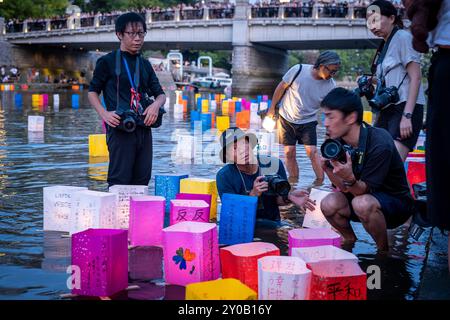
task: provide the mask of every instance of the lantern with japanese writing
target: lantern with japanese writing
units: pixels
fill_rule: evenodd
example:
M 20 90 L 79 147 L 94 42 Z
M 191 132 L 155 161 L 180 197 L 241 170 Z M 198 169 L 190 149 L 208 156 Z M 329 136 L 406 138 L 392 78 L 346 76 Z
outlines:
M 258 290 L 258 259 L 267 256 L 280 256 L 280 251 L 276 246 L 270 243 L 262 242 L 251 242 L 249 243 L 238 244 L 226 247 L 220 249 L 220 257 L 222 274 L 222 278 L 234 278 L 239 280 L 246 285 L 257 292 Z
M 217 207 L 217 201 L 218 193 L 215 179 L 197 178 L 187 178 L 180 181 L 180 187 L 179 192 L 184 193 L 203 194 L 207 194 L 211 195 L 210 219 L 216 219 Z
M 70 228 L 70 232 L 71 234 L 89 229 L 90 228 L 115 228 L 116 222 L 117 198 L 115 194 L 103 192 L 87 190 L 84 190 L 73 193 L 71 205 Z
M 338 261 L 349 261 L 358 262 L 358 258 L 353 254 L 349 252 L 335 246 L 329 245 L 325 245 L 323 246 L 308 247 L 296 248 L 292 248 L 291 252 L 292 256 L 300 258 L 307 263 L 313 263 L 321 261 L 337 260 Z
M 304 217 L 302 226 L 308 228 L 326 228 L 331 229 L 331 225 L 329 223 L 321 210 L 321 206 L 320 205 L 322 200 L 332 192 L 329 191 L 312 188 L 309 197 L 311 200 L 315 201 L 316 205 L 314 210 L 307 209 Z
M 201 200 L 171 200 L 170 219 L 170 225 L 184 221 L 210 222 L 209 221 L 210 207 L 205 201 Z
M 308 268 L 312 270 L 312 276 L 310 296 L 311 300 L 367 300 L 367 275 L 361 269 L 358 264 L 353 261 L 340 261 L 332 260 L 330 261 L 322 261 L 308 264 Z
M 180 181 L 183 179 L 188 178 L 188 174 L 174 174 L 170 175 L 155 175 L 155 195 L 164 197 L 166 200 L 166 204 L 165 208 L 166 212 L 170 212 L 170 201 L 173 200 L 180 191 Z
M 248 196 L 224 193 L 222 196 L 222 203 L 219 226 L 219 243 L 224 244 L 233 245 L 231 244 L 245 243 L 253 241 L 255 223 L 256 221 L 256 213 L 258 201 L 258 198 L 253 196 Z
M 162 279 L 163 277 L 162 263 L 163 259 L 163 250 L 161 247 L 153 246 L 140 246 L 129 249 L 129 276 L 131 280 L 142 280 L 144 281 L 158 279 Z
M 74 283 L 72 293 L 84 296 L 95 296 L 104 297 L 113 295 L 127 288 L 128 286 L 128 255 L 127 230 L 105 229 L 90 229 L 72 235 L 72 266 Z M 80 275 L 80 282 L 77 284 L 77 276 Z
M 311 283 L 311 272 L 307 267 L 304 261 L 297 257 L 281 256 L 266 256 L 258 260 L 258 296 L 259 300 L 306 300 L 309 298 L 309 294 Z
M 222 279 L 204 282 L 193 283 L 186 286 L 186 300 L 257 300 L 257 293 L 242 283 L 238 280 L 229 278 L 231 279 Z
M 114 185 L 109 188 L 109 192 L 117 194 L 118 204 L 117 202 L 117 207 L 116 228 L 125 229 L 129 228 L 130 202 L 130 196 L 142 196 L 148 194 L 148 187 L 144 185 Z
M 45 117 L 43 116 L 28 116 L 28 131 L 34 131 L 32 132 L 40 131 L 40 132 L 44 131 L 44 127 Z
M 130 219 L 129 232 L 130 244 L 133 246 L 162 246 L 162 230 L 164 226 L 165 204 L 165 198 L 158 196 L 130 196 Z
M 72 196 L 75 192 L 88 189 L 84 187 L 62 186 L 58 186 L 44 187 L 43 190 L 44 218 L 44 224 L 43 229 L 46 230 L 68 232 L 70 229 L 70 220 Z
M 184 286 L 191 283 L 218 279 L 220 273 L 219 256 L 219 252 L 217 238 L 217 226 L 211 223 L 195 222 L 188 221 L 178 223 L 163 229 L 164 270 L 166 283 Z
M 211 207 L 212 195 L 210 194 L 203 194 L 185 193 L 178 193 L 175 198 L 175 199 L 180 200 L 201 200 L 205 201 L 208 205 L 210 207 Z
M 340 248 L 341 238 L 339 234 L 332 230 L 328 228 L 322 228 L 308 229 L 302 228 L 304 229 L 293 229 L 288 232 L 289 254 L 290 256 L 292 248 L 297 247 L 309 247 L 327 245 L 332 245 Z

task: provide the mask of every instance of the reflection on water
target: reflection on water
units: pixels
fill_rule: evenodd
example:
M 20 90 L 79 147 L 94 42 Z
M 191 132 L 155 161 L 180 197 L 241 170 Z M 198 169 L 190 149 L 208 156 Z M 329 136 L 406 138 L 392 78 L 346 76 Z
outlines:
M 66 268 L 70 261 L 70 239 L 56 232 L 43 232 L 42 201 L 42 188 L 49 185 L 61 184 L 87 187 L 93 190 L 107 191 L 106 177 L 108 163 L 106 158 L 90 158 L 88 152 L 88 135 L 103 132 L 95 110 L 87 106 L 86 94 L 80 94 L 80 108 L 71 108 L 71 92 L 60 93 L 59 106 L 53 106 L 53 95 L 49 95 L 49 106 L 32 106 L 31 93 L 23 93 L 20 99 L 15 98 L 15 92 L 2 92 L 0 102 L 0 299 L 57 299 L 61 293 L 68 293 Z M 378 265 L 382 273 L 381 290 L 368 290 L 368 299 L 413 299 L 416 293 L 425 256 L 425 246 L 423 242 L 414 242 L 405 236 L 406 228 L 400 228 L 390 233 L 390 242 L 394 245 L 389 255 L 381 256 L 377 254 L 375 245 L 359 223 L 354 226 L 359 239 L 353 248 L 348 248 L 359 257 L 362 269 L 366 270 L 369 265 Z M 171 162 L 171 156 L 176 150 L 177 141 L 174 131 L 190 132 L 189 116 L 174 116 L 171 108 L 162 127 L 154 131 L 154 148 L 153 175 L 186 172 L 193 176 L 213 178 L 221 165 L 216 162 L 193 164 L 188 161 Z M 141 277 L 149 276 L 133 262 L 136 268 L 130 283 L 139 285 L 141 289 L 119 294 L 115 299 L 184 299 L 184 288 L 177 286 L 164 286 L 161 279 L 153 283 Z M 288 244 L 287 231 L 302 224 L 303 215 L 291 207 L 282 208 L 282 221 L 281 225 L 259 220 L 255 234 L 256 239 L 275 243 L 285 255 Z M 302 148 L 298 148 L 298 158 L 301 172 L 300 187 L 308 187 L 315 180 L 312 168 Z M 43 133 L 27 133 L 27 119 L 29 115 L 45 115 L 45 128 Z M 216 138 L 214 134 L 204 137 L 203 144 L 205 149 Z M 140 250 L 138 254 L 155 256 L 161 254 L 154 250 Z M 319 142 L 323 141 L 324 129 L 319 127 Z M 153 179 L 149 191 L 154 192 Z

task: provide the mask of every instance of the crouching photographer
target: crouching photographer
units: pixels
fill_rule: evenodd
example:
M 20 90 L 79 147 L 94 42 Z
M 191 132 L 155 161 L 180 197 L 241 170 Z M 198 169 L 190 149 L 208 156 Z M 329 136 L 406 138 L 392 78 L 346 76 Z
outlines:
M 346 242 L 353 242 L 357 239 L 349 221 L 361 222 L 368 233 L 373 237 L 379 250 L 388 251 L 387 229 L 393 229 L 405 223 L 416 211 L 409 188 L 403 164 L 392 138 L 386 130 L 366 125 L 363 121 L 363 109 L 361 100 L 357 94 L 343 88 L 335 88 L 324 99 L 321 105 L 325 118 L 325 127 L 329 137 L 321 147 L 322 156 L 321 161 L 322 167 L 337 190 L 323 199 L 321 203 L 321 209 L 326 218 L 342 235 Z
M 286 172 L 283 163 L 277 158 L 265 156 L 255 156 L 253 150 L 258 144 L 256 136 L 252 133 L 247 133 L 236 127 L 232 127 L 223 132 L 220 138 L 221 150 L 219 154 L 222 162 L 227 164 L 218 171 L 216 178 L 218 191 L 220 198 L 225 193 L 245 195 L 258 197 L 258 201 L 257 218 L 275 221 L 280 221 L 279 205 L 285 205 L 291 202 L 297 206 L 304 209 L 308 208 L 314 210 L 314 204 L 309 198 L 308 192 L 301 190 L 291 191 L 291 187 L 287 179 Z
M 118 184 L 125 185 L 148 185 L 151 177 L 152 163 L 152 128 L 160 127 L 162 120 L 162 116 L 165 112 L 163 106 L 166 98 L 156 75 L 150 63 L 141 57 L 140 52 L 143 45 L 146 32 L 146 25 L 144 19 L 136 13 L 127 13 L 122 15 L 117 19 L 115 28 L 117 37 L 120 41 L 120 48 L 98 59 L 91 84 L 89 88 L 89 101 L 107 125 L 107 142 L 109 153 L 108 186 Z M 103 93 L 106 111 L 102 105 L 98 96 Z

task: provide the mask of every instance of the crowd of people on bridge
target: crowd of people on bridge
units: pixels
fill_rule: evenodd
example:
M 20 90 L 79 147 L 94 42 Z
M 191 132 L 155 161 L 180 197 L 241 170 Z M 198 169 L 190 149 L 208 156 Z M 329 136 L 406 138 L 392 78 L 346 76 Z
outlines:
M 280 7 L 284 6 L 284 17 L 289 18 L 303 17 L 308 18 L 312 17 L 313 13 L 313 7 L 316 5 L 319 17 L 343 18 L 348 17 L 349 11 L 349 7 L 353 6 L 354 18 L 365 18 L 366 7 L 370 4 L 368 0 L 292 0 L 288 2 L 265 0 L 257 0 L 252 3 L 252 17 L 256 18 L 274 17 L 278 17 Z M 204 18 L 204 10 L 207 6 L 209 10 L 208 14 L 210 19 L 226 19 L 233 18 L 234 12 L 234 5 L 229 2 L 225 3 L 211 3 L 207 5 L 200 2 L 193 4 L 179 4 L 176 6 L 164 8 L 158 6 L 139 9 L 133 8 L 124 11 L 118 10 L 106 13 L 98 12 L 83 12 L 79 14 L 80 22 L 80 27 L 90 27 L 94 26 L 94 20 L 96 16 L 98 17 L 99 25 L 112 25 L 120 15 L 126 12 L 131 11 L 139 13 L 145 19 L 147 12 L 151 11 L 151 17 L 152 21 L 166 21 L 175 20 L 175 14 L 179 10 L 179 20 L 196 20 Z M 28 32 L 33 31 L 46 31 L 47 21 L 50 20 L 50 30 L 59 30 L 67 28 L 67 21 L 71 15 L 63 15 L 53 17 L 49 19 L 38 18 L 34 19 L 30 18 L 26 19 Z M 11 33 L 23 32 L 24 28 L 23 21 L 16 19 L 10 19 L 6 24 L 6 32 Z M 400 17 L 404 15 L 404 8 L 400 0 L 392 0 L 399 13 Z

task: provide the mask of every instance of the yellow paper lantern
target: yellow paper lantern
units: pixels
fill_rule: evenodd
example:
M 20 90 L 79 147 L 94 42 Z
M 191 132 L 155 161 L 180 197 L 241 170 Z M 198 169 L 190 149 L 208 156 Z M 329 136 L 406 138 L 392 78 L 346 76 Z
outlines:
M 257 300 L 257 293 L 236 279 L 229 278 L 227 279 L 222 279 L 197 283 L 193 283 L 186 286 L 186 300 Z
M 93 135 L 89 135 L 89 156 L 92 157 L 105 157 L 109 156 L 109 154 L 106 142 L 106 134 L 95 134 Z
M 208 194 L 212 196 L 211 198 L 210 219 L 216 219 L 217 215 L 217 203 L 218 193 L 215 179 L 193 178 L 186 178 L 181 180 L 180 181 L 180 193 L 203 194 Z
M 209 111 L 209 101 L 207 100 L 202 100 L 202 113 L 208 113 Z
M 226 130 L 230 127 L 230 120 L 228 116 L 217 116 L 216 120 L 218 132 L 222 132 Z
M 373 113 L 370 111 L 364 111 L 363 116 L 363 121 L 369 124 L 372 124 L 373 118 Z

